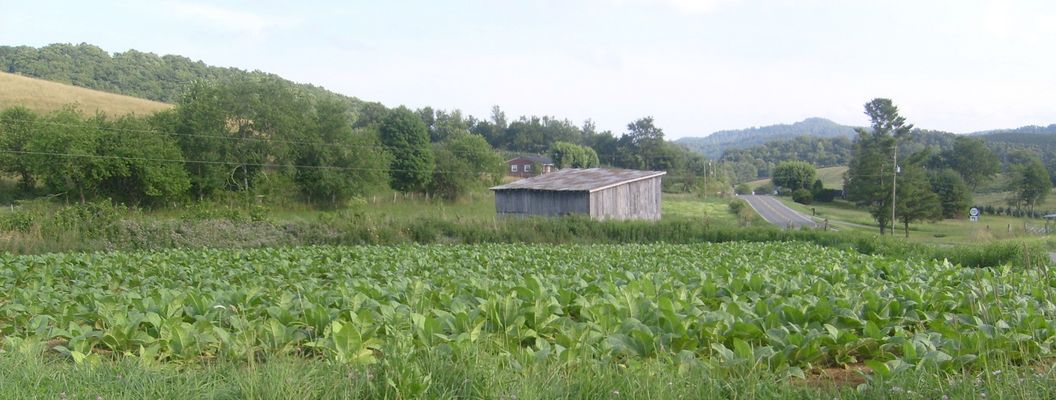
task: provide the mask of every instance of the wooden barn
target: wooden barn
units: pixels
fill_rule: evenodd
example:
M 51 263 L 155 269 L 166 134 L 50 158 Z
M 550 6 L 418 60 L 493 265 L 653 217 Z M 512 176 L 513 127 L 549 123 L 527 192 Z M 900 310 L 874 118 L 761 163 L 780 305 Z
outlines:
M 667 172 L 600 168 L 584 169 L 565 169 L 491 188 L 495 193 L 497 214 L 501 216 L 557 216 L 579 214 L 587 215 L 596 220 L 614 219 L 619 220 L 659 220 L 661 216 L 661 178 Z

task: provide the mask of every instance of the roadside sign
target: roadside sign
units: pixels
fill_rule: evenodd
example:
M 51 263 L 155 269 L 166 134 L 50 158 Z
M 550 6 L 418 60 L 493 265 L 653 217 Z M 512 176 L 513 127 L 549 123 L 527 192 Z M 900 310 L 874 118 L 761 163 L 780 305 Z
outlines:
M 978 222 L 980 213 L 980 210 L 976 207 L 972 207 L 969 211 L 970 221 L 974 222 Z

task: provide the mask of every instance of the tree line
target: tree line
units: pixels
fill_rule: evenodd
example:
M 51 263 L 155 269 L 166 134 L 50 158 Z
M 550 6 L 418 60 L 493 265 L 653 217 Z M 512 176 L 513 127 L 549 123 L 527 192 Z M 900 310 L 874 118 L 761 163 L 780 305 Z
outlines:
M 455 199 L 476 188 L 498 183 L 505 174 L 505 158 L 516 153 L 550 154 L 559 168 L 585 168 L 603 165 L 627 168 L 667 170 L 672 177 L 668 189 L 694 190 L 705 173 L 718 176 L 703 157 L 665 140 L 663 131 L 649 116 L 632 122 L 621 136 L 595 131 L 589 121 L 582 128 L 554 118 L 524 117 L 507 124 L 500 109 L 495 106 L 492 119 L 484 121 L 452 111 L 400 107 L 389 109 L 375 103 L 351 103 L 335 96 L 314 96 L 278 77 L 251 76 L 233 80 L 196 82 L 189 85 L 173 109 L 144 116 L 86 115 L 72 107 L 42 115 L 17 106 L 0 112 L 0 172 L 15 178 L 22 196 L 60 196 L 74 202 L 101 199 L 148 206 L 209 199 L 229 193 L 269 196 L 297 193 L 302 200 L 319 205 L 336 205 L 353 197 L 390 190 Z
M 871 122 L 871 129 L 858 128 L 844 186 L 848 200 L 869 210 L 882 235 L 889 226 L 893 235 L 895 223 L 902 224 L 907 237 L 910 223 L 963 216 L 972 203 L 971 192 L 990 179 L 1001 169 L 1001 161 L 980 139 L 964 136 L 954 137 L 950 146 L 946 150 L 932 151 L 936 146 L 913 139 L 929 135 L 914 135 L 913 128 L 890 99 L 874 99 L 865 105 L 865 112 Z M 1033 214 L 1035 206 L 1045 199 L 1052 186 L 1052 181 L 1040 158 L 1029 152 L 1016 152 L 1018 159 L 1009 161 L 1007 172 L 1008 188 L 1013 194 L 1010 202 L 1027 209 Z
M 67 44 L 53 44 L 38 48 L 27 46 L 0 46 L 0 71 L 19 74 L 104 91 L 128 95 L 162 102 L 175 103 L 183 97 L 192 82 L 199 81 L 217 82 L 267 78 L 280 81 L 305 95 L 328 97 L 337 97 L 349 102 L 363 102 L 354 98 L 335 94 L 320 87 L 306 84 L 297 84 L 274 75 L 259 71 L 247 71 L 235 68 L 216 67 L 178 55 L 158 55 L 153 53 L 131 50 L 112 54 L 94 45 L 82 43 L 77 45 Z
M 843 137 L 826 138 L 822 137 L 800 136 L 793 139 L 771 141 L 757 146 L 741 149 L 729 149 L 724 152 L 720 160 L 730 164 L 735 172 L 737 181 L 742 182 L 765 178 L 773 176 L 776 166 L 785 161 L 797 160 L 806 162 L 816 167 L 829 167 L 847 165 L 850 159 L 852 144 L 850 139 Z
M 192 84 L 173 110 L 142 116 L 109 117 L 103 114 L 85 115 L 73 107 L 41 115 L 17 106 L 0 112 L 0 170 L 15 177 L 22 192 L 39 195 L 59 195 L 78 201 L 107 198 L 120 202 L 145 205 L 210 198 L 226 192 L 252 193 L 296 191 L 306 201 L 333 204 L 390 187 L 402 191 L 426 192 L 451 199 L 478 185 L 498 182 L 505 168 L 501 156 L 481 137 L 464 132 L 431 143 L 426 126 L 415 112 L 402 107 L 370 115 L 375 119 L 364 119 L 361 111 L 338 99 L 302 96 L 281 79 L 262 77 L 234 81 Z
M 1027 158 L 1039 158 L 1050 176 L 1056 178 L 1056 135 L 1045 129 L 1026 127 L 1008 132 L 1000 131 L 969 135 L 958 135 L 947 132 L 914 128 L 900 141 L 899 154 L 906 156 L 928 149 L 933 153 L 951 151 L 965 138 L 971 138 L 979 141 L 997 157 L 1001 171 L 1012 171 Z M 772 177 L 778 164 L 784 161 L 795 160 L 806 161 L 817 167 L 828 167 L 849 164 L 854 148 L 853 140 L 840 137 L 831 138 L 808 136 L 800 136 L 793 139 L 771 141 L 757 146 L 740 149 L 727 149 L 720 159 L 729 166 L 737 183 Z

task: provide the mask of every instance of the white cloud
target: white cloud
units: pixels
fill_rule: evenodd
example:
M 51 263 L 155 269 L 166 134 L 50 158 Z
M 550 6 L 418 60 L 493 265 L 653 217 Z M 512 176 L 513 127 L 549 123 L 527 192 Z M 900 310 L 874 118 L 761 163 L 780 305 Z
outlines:
M 219 28 L 253 36 L 260 36 L 273 29 L 294 27 L 297 23 L 296 19 L 269 16 L 257 14 L 251 12 L 220 7 L 212 5 L 175 1 L 167 3 L 167 8 L 175 14 L 200 21 Z

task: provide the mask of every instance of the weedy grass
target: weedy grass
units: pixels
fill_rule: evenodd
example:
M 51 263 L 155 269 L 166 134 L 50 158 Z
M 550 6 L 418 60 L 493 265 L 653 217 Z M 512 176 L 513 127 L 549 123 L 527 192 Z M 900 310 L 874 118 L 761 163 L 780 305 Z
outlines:
M 283 357 L 274 357 L 252 364 L 228 361 L 179 366 L 147 366 L 128 360 L 116 360 L 93 365 L 78 365 L 51 357 L 0 353 L 0 397 L 13 400 L 49 398 L 122 400 L 127 399 L 396 399 L 405 398 L 525 399 L 903 399 L 1050 399 L 1056 397 L 1056 375 L 1052 370 L 1011 366 L 987 371 L 943 373 L 932 371 L 909 371 L 887 378 L 862 376 L 863 384 L 847 385 L 819 378 L 809 380 L 785 379 L 764 373 L 724 375 L 703 368 L 680 366 L 667 360 L 656 360 L 627 366 L 599 363 L 577 366 L 548 363 L 514 366 L 506 358 L 485 354 L 456 358 L 440 354 L 420 354 L 383 365 L 367 367 L 346 366 L 318 360 Z
M 479 195 L 456 203 L 400 197 L 360 198 L 338 209 L 285 208 L 273 209 L 267 204 L 244 205 L 245 201 L 213 202 L 162 210 L 141 210 L 106 202 L 63 205 L 42 199 L 20 202 L 18 206 L 0 212 L 0 251 L 18 254 L 110 250 L 152 250 L 172 248 L 251 248 L 310 245 L 356 245 L 492 243 L 578 243 L 583 244 L 802 241 L 869 254 L 948 260 L 965 266 L 988 267 L 1009 263 L 1030 268 L 1046 262 L 1045 241 L 1033 236 L 1028 239 L 976 241 L 951 246 L 947 243 L 929 243 L 915 235 L 910 241 L 897 237 L 880 237 L 865 229 L 835 232 L 812 230 L 787 231 L 760 222 L 748 208 L 736 213 L 725 199 L 677 195 L 665 196 L 665 218 L 658 222 L 628 221 L 593 221 L 583 217 L 547 218 L 495 218 L 492 198 Z

